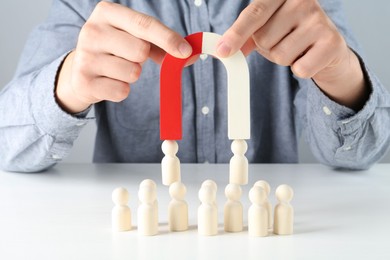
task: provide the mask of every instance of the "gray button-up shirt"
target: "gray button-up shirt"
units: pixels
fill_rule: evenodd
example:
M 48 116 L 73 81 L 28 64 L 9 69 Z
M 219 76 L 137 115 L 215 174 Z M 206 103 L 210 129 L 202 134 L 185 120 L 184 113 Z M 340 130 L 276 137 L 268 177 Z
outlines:
M 251 123 L 251 138 L 248 142 L 247 158 L 250 162 L 279 163 L 298 163 L 297 141 L 303 131 L 317 159 L 328 165 L 353 169 L 366 168 L 383 156 L 389 144 L 390 124 L 390 95 L 361 60 L 362 66 L 372 91 L 369 99 L 361 111 L 355 111 L 334 102 L 324 95 L 311 80 L 304 80 L 294 77 L 289 68 L 276 65 L 254 52 L 247 59 L 250 71 Z M 12 171 L 38 171 L 52 166 L 67 155 L 84 124 L 95 119 L 86 118 L 87 112 L 72 116 L 61 110 L 54 98 L 54 84 L 58 68 L 68 52 L 75 48 L 80 30 L 98 1 L 54 0 L 48 19 L 32 33 L 24 51 L 15 77 L 0 94 L 0 168 Z M 98 128 L 94 156 L 94 162 L 160 162 L 163 156 L 159 134 L 159 66 L 150 61 L 143 66 L 142 75 L 138 82 L 132 85 L 129 97 L 121 103 L 103 102 L 95 105 L 96 121 Z M 179 143 L 179 157 L 182 162 L 198 162 L 227 163 L 231 157 L 230 141 L 227 136 L 227 92 L 226 72 L 221 62 L 211 57 L 204 58 L 183 71 L 183 138 Z M 201 31 L 223 34 L 235 20 L 240 12 L 251 1 L 243 0 L 179 0 L 175 1 L 169 0 L 123 0 L 118 2 L 136 10 L 158 18 L 165 24 L 184 36 Z M 344 21 L 340 0 L 322 0 L 321 5 L 337 26 L 351 48 L 359 54 L 359 49 Z

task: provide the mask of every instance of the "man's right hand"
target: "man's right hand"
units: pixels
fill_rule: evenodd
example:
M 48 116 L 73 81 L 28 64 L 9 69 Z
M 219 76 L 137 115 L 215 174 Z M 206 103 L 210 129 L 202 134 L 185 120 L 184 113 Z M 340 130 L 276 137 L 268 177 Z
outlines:
M 105 100 L 119 102 L 127 98 L 130 91 L 130 84 L 138 80 L 142 69 L 142 63 L 149 58 L 160 64 L 166 52 L 178 58 L 187 58 L 192 53 L 192 49 L 182 36 L 168 28 L 155 18 L 135 11 L 121 5 L 107 2 L 99 2 L 90 17 L 81 30 L 76 49 L 67 56 L 59 73 L 56 89 L 57 101 L 64 110 L 73 114 L 83 111 L 92 104 Z

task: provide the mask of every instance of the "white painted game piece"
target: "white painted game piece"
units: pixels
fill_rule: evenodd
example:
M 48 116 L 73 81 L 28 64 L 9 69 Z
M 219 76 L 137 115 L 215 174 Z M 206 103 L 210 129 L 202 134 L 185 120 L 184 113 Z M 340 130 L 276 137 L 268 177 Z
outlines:
M 273 224 L 273 220 L 272 213 L 273 209 L 271 204 L 269 200 L 269 197 L 271 188 L 269 184 L 269 183 L 264 180 L 259 180 L 253 185 L 262 187 L 265 191 L 267 195 L 267 197 L 264 203 L 264 206 L 267 208 L 268 212 L 268 228 L 271 229 Z
M 186 188 L 184 184 L 180 182 L 175 182 L 170 185 L 169 189 L 169 193 L 172 199 L 169 204 L 168 209 L 168 222 L 170 231 L 183 231 L 188 229 L 188 206 L 185 200 L 184 200 L 186 192 Z
M 209 236 L 216 235 L 218 232 L 218 214 L 216 202 L 216 192 L 214 188 L 210 185 L 206 185 L 201 187 L 199 191 L 199 197 L 201 204 L 198 209 L 198 232 L 200 235 Z
M 288 235 L 293 234 L 293 230 L 294 212 L 292 205 L 290 203 L 293 197 L 293 189 L 289 186 L 285 184 L 278 186 L 275 193 L 276 197 L 279 202 L 275 207 L 274 214 L 274 233 L 280 235 Z
M 129 199 L 129 195 L 127 190 L 124 188 L 120 187 L 115 189 L 112 193 L 112 201 L 113 201 L 115 205 L 112 210 L 112 229 L 115 231 L 126 231 L 131 230 L 131 211 L 129 207 L 127 205 Z
M 178 157 L 176 155 L 178 151 L 178 145 L 176 141 L 172 140 L 165 140 L 162 144 L 162 150 L 165 156 L 163 158 L 161 163 L 162 171 L 162 181 L 163 185 L 167 185 L 167 186 L 177 181 L 181 181 L 180 166 L 180 161 Z
M 237 184 L 228 184 L 225 189 L 225 195 L 227 198 L 224 208 L 224 230 L 227 232 L 238 232 L 242 231 L 243 227 L 243 208 L 240 200 L 242 193 L 241 187 Z
M 148 179 L 141 182 L 138 194 L 139 199 L 140 203 L 138 209 L 138 234 L 146 236 L 150 236 L 158 234 L 158 209 L 156 185 L 154 181 Z
M 247 150 L 247 144 L 245 140 L 233 140 L 232 144 L 231 145 L 231 149 L 234 155 L 233 156 L 230 161 L 230 168 L 229 170 L 230 174 L 229 179 L 229 183 L 239 184 L 240 185 L 244 185 L 248 183 L 248 161 L 246 157 L 245 158 L 245 153 Z
M 248 211 L 248 232 L 250 236 L 254 236 L 263 237 L 268 235 L 268 215 L 267 208 L 263 205 L 267 197 L 265 190 L 259 186 L 253 186 L 249 193 L 249 198 L 252 204 Z

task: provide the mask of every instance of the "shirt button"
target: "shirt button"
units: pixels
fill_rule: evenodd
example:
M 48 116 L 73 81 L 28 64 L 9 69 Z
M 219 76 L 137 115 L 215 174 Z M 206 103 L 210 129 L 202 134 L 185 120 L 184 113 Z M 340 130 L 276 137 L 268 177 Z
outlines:
M 195 0 L 194 2 L 195 6 L 200 7 L 202 4 L 202 0 Z
M 206 54 L 201 54 L 200 57 L 201 60 L 203 61 L 207 59 L 208 57 L 208 55 Z
M 343 149 L 346 151 L 348 151 L 352 149 L 352 147 L 350 146 L 348 146 Z
M 202 107 L 201 111 L 203 115 L 207 115 L 210 111 L 209 107 L 205 106 L 203 107 Z
M 63 159 L 58 155 L 56 154 L 53 154 L 52 157 L 52 159 L 57 160 Z
M 326 115 L 330 116 L 332 113 L 332 111 L 326 106 L 323 107 L 323 111 Z
M 87 123 L 83 122 L 78 122 L 80 123 L 75 123 L 77 124 L 75 125 L 80 127 L 85 125 Z

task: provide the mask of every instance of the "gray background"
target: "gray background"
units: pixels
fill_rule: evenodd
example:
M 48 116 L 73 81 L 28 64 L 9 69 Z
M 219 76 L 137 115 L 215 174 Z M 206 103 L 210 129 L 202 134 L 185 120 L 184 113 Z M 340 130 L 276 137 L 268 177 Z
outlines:
M 390 72 L 387 64 L 390 59 L 390 51 L 388 48 L 390 45 L 390 1 L 386 0 L 366 1 L 368 0 L 344 0 L 345 9 L 350 24 L 357 38 L 362 45 L 370 68 L 377 74 L 385 86 L 390 87 Z M 33 1 L 19 0 L 3 1 L 0 10 L 0 30 L 1 34 L 0 47 L 0 89 L 6 85 L 11 79 L 16 67 L 20 54 L 28 35 L 32 28 L 45 19 L 51 4 L 51 0 L 37 0 Z M 90 162 L 92 157 L 92 152 L 96 128 L 94 124 L 88 124 L 84 129 L 76 142 L 70 156 L 65 160 L 69 162 Z M 306 163 L 317 162 L 304 142 L 300 142 L 300 161 Z M 390 152 L 383 158 L 382 162 L 390 162 Z

